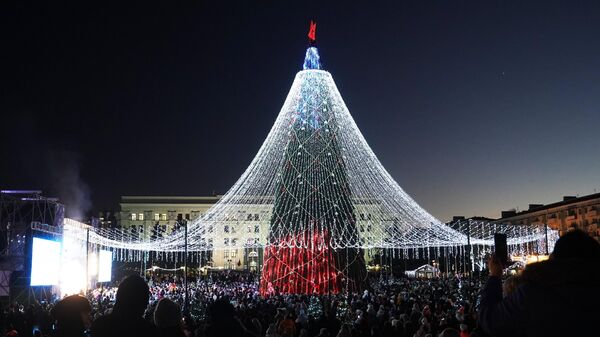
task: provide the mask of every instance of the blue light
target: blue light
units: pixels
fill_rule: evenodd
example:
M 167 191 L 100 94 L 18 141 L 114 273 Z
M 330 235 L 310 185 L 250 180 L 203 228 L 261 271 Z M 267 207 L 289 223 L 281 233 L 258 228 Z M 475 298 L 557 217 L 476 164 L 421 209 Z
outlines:
M 304 70 L 315 69 L 321 69 L 320 58 L 317 47 L 310 47 L 308 48 L 307 48 L 304 62 L 303 67 Z

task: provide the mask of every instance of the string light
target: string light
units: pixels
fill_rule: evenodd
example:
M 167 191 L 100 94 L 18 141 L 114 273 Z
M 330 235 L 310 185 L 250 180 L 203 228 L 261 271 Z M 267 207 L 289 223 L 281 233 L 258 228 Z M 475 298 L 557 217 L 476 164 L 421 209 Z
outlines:
M 342 98 L 330 73 L 320 69 L 320 59 L 316 46 L 307 49 L 304 69 L 297 74 L 282 108 L 265 140 L 247 169 L 225 195 L 202 216 L 188 223 L 188 252 L 212 250 L 267 247 L 267 253 L 275 253 L 274 248 L 293 249 L 314 249 L 315 237 L 331 250 L 384 248 L 403 249 L 403 256 L 416 253 L 410 249 L 433 247 L 448 247 L 453 249 L 470 244 L 474 246 L 492 246 L 494 232 L 507 233 L 509 245 L 529 253 L 534 242 L 540 247 L 545 247 L 546 234 L 551 245 L 558 237 L 557 232 L 540 226 L 520 226 L 496 224 L 482 221 L 462 222 L 446 225 L 427 212 L 404 191 L 382 165 L 362 135 Z M 140 258 L 141 254 L 126 254 L 130 251 L 181 252 L 185 250 L 183 230 L 152 236 L 132 232 L 127 229 L 92 228 L 89 239 L 91 243 L 118 251 L 116 255 Z M 85 241 L 87 228 L 73 220 L 65 219 L 65 226 L 71 228 L 69 235 Z M 243 230 L 248 223 L 268 229 L 267 233 Z M 261 220 L 247 220 L 246 214 L 261 214 Z

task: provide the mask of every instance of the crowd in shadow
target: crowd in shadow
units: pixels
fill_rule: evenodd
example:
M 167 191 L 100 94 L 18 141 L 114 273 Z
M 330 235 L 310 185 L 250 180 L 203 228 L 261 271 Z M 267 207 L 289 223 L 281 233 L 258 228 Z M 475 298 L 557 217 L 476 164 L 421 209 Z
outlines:
M 503 266 L 493 256 L 488 263 L 490 275 L 485 282 L 471 279 L 445 278 L 425 280 L 369 278 L 369 290 L 356 294 L 323 296 L 289 295 L 260 296 L 256 281 L 248 277 L 229 277 L 195 283 L 191 295 L 191 307 L 198 315 L 182 312 L 180 285 L 167 282 L 149 282 L 138 276 L 128 276 L 115 289 L 109 288 L 90 293 L 87 297 L 76 295 L 65 297 L 51 307 L 34 306 L 23 311 L 14 303 L 0 317 L 5 336 L 116 337 L 122 336 L 199 337 L 229 336 L 234 337 L 398 337 L 455 336 L 466 337 L 489 336 L 591 336 L 596 334 L 595 319 L 600 317 L 600 244 L 582 231 L 572 231 L 559 238 L 549 260 L 529 265 L 519 276 L 503 280 Z

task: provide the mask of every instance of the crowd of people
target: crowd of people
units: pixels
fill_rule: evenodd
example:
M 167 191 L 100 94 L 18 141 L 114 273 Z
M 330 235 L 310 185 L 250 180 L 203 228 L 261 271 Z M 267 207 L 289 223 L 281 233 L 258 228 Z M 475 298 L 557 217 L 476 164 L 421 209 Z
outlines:
M 249 273 L 224 272 L 191 282 L 188 288 L 189 310 L 184 310 L 185 291 L 179 278 L 169 274 L 147 280 L 138 276 L 128 276 L 118 286 L 94 289 L 85 296 L 77 295 L 69 296 L 55 303 L 37 303 L 26 307 L 12 304 L 0 314 L 0 323 L 6 336 L 144 336 L 211 337 L 215 336 L 282 337 L 343 337 L 510 336 L 536 336 L 575 335 L 569 332 L 577 331 L 582 337 L 598 315 L 600 280 L 600 244 L 580 231 L 562 236 L 549 260 L 528 266 L 519 277 L 509 279 L 502 288 L 502 266 L 494 257 L 489 261 L 490 276 L 487 280 L 453 277 L 426 279 L 395 278 L 373 274 L 367 279 L 364 291 L 360 293 L 316 296 L 284 294 L 261 297 L 256 276 Z
M 447 328 L 472 332 L 476 327 L 474 305 L 481 282 L 454 277 L 422 280 L 416 279 L 383 277 L 377 274 L 368 279 L 369 289 L 359 294 L 322 296 L 292 295 L 276 295 L 266 298 L 259 296 L 258 283 L 253 274 L 246 273 L 224 272 L 191 283 L 189 287 L 189 312 L 182 311 L 184 304 L 184 288 L 178 277 L 171 275 L 155 277 L 148 281 L 136 276 L 127 277 L 118 287 L 103 287 L 90 291 L 87 297 L 77 296 L 67 297 L 52 307 L 35 304 L 25 310 L 14 305 L 10 310 L 21 313 L 20 317 L 7 315 L 6 323 L 14 328 L 8 331 L 28 331 L 39 330 L 40 335 L 50 335 L 51 331 L 67 333 L 60 319 L 69 316 L 83 317 L 82 324 L 91 328 L 88 332 L 93 336 L 118 336 L 118 331 L 105 332 L 110 326 L 126 332 L 128 327 L 136 326 L 136 331 L 143 331 L 146 322 L 164 330 L 161 336 L 266 336 L 274 337 L 317 336 L 424 336 L 437 333 Z M 115 312 L 128 318 L 128 323 L 122 326 L 116 322 L 105 323 Z M 134 314 L 124 314 L 124 308 L 132 309 L 136 307 L 130 298 L 139 292 L 139 306 Z M 41 312 L 30 319 L 26 319 L 30 312 L 37 309 Z M 52 330 L 52 316 L 59 322 Z M 148 289 L 147 299 L 141 295 Z M 73 315 L 72 307 L 80 314 Z M 77 332 L 82 325 L 76 325 Z

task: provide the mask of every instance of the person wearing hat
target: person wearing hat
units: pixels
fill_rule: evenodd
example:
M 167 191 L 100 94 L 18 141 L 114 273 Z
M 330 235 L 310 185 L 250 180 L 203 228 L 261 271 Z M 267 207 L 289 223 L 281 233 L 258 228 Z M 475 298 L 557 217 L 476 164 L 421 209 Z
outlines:
M 549 259 L 544 261 L 528 265 L 521 274 L 519 285 L 503 299 L 501 275 L 504 267 L 493 255 L 488 262 L 490 273 L 487 283 L 482 291 L 477 321 L 485 332 L 496 337 L 507 336 L 585 336 L 597 329 L 596 323 L 600 313 L 600 291 L 600 243 L 581 230 L 573 230 L 559 238 Z

